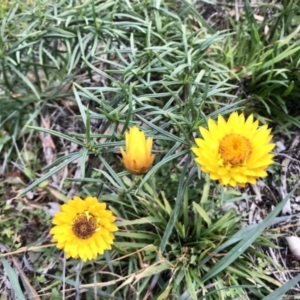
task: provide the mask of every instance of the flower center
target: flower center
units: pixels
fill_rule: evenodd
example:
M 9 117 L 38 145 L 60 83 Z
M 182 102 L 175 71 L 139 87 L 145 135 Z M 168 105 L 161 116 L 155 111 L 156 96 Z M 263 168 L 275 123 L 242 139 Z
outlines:
M 244 162 L 248 160 L 252 152 L 252 147 L 250 141 L 246 138 L 238 134 L 228 134 L 224 136 L 220 142 L 219 149 L 219 154 L 220 154 L 222 159 L 223 159 L 224 164 L 229 164 L 235 166 L 243 164 Z
M 77 216 L 72 226 L 72 230 L 73 232 L 78 238 L 83 239 L 87 239 L 93 235 L 97 228 L 97 222 L 96 218 L 92 216 L 87 212 L 85 214 L 81 214 Z

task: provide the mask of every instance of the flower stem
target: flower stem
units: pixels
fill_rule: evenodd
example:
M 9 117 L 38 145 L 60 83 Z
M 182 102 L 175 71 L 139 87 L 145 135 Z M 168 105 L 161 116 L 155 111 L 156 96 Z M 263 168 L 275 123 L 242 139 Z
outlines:
M 131 191 L 135 189 L 140 179 L 140 176 L 136 176 L 135 175 L 134 180 L 131 186 L 126 190 L 121 191 L 120 196 L 123 197 L 127 194 L 131 192 Z

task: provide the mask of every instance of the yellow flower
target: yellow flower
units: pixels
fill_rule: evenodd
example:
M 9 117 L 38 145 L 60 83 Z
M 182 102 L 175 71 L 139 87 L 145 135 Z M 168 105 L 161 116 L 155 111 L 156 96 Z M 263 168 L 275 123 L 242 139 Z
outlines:
M 97 198 L 89 196 L 83 200 L 80 198 L 75 196 L 73 200 L 69 200 L 68 203 L 60 206 L 60 211 L 54 217 L 52 222 L 55 226 L 49 232 L 53 235 L 52 242 L 57 242 L 57 249 L 63 249 L 66 253 L 66 257 L 80 258 L 84 261 L 96 258 L 98 254 L 103 254 L 105 250 L 110 250 L 113 243 L 114 237 L 113 232 L 118 230 L 117 226 L 113 224 L 115 218 L 110 210 L 106 210 L 106 204 L 98 202 Z
M 131 173 L 139 175 L 145 173 L 149 171 L 155 158 L 155 154 L 151 154 L 152 148 L 153 138 L 149 136 L 146 140 L 144 132 L 140 130 L 135 126 L 129 129 L 131 130 L 125 134 L 126 138 L 126 153 L 122 147 L 119 147 L 123 158 L 121 159 L 126 169 Z
M 218 121 L 216 122 L 211 119 L 208 120 L 208 130 L 202 127 L 199 128 L 203 138 L 195 140 L 198 147 L 192 147 L 192 150 L 197 156 L 195 160 L 201 167 L 202 171 L 208 173 L 213 180 L 219 180 L 220 184 L 234 186 L 238 185 L 243 187 L 247 183 L 255 184 L 258 178 L 267 176 L 266 168 L 273 163 L 273 155 L 269 152 L 276 146 L 269 141 L 273 138 L 270 134 L 271 129 L 268 129 L 267 124 L 258 128 L 258 121 L 253 121 L 253 115 L 251 115 L 245 120 L 245 115 L 234 112 L 230 115 L 227 123 L 221 115 L 218 116 Z

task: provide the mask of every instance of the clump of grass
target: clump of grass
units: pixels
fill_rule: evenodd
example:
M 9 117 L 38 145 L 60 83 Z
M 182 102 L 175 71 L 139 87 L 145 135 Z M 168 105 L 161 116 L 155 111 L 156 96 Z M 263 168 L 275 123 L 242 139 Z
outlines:
M 242 97 L 246 97 L 250 103 L 247 108 L 249 111 L 253 111 L 267 117 L 272 120 L 275 118 L 278 123 L 287 122 L 295 125 L 299 127 L 300 124 L 297 116 L 299 109 L 297 99 L 299 92 L 299 88 L 296 83 L 300 76 L 298 65 L 300 54 L 300 47 L 298 41 L 300 28 L 295 13 L 299 8 L 297 4 L 287 1 L 280 3 L 268 5 L 262 4 L 255 12 L 250 5 L 249 1 L 245 1 L 244 9 L 238 23 L 231 22 L 233 33 L 231 37 L 227 39 L 224 51 L 224 62 L 233 72 L 240 82 L 240 87 L 237 93 L 242 93 Z
M 113 250 L 102 255 L 92 262 L 83 263 L 73 259 L 65 260 L 53 245 L 38 245 L 28 253 L 40 253 L 26 261 L 26 268 L 37 275 L 36 280 L 25 280 L 26 292 L 16 283 L 13 290 L 21 299 L 39 294 L 55 299 L 59 293 L 78 299 L 84 294 L 88 297 L 98 296 L 104 299 L 166 299 L 174 297 L 181 299 L 231 299 L 239 297 L 261 299 L 271 293 L 283 294 L 287 286 L 279 291 L 275 290 L 281 284 L 272 278 L 267 269 L 273 262 L 257 247 L 275 247 L 271 240 L 275 235 L 263 233 L 288 199 L 283 201 L 259 224 L 246 227 L 242 216 L 233 211 L 223 212 L 224 204 L 243 199 L 238 191 L 221 187 L 212 183 L 200 173 L 192 158 L 190 149 L 193 144 L 196 129 L 205 124 L 208 117 L 216 118 L 218 114 L 226 116 L 233 111 L 243 109 L 254 110 L 250 103 L 237 99 L 232 78 L 254 80 L 248 87 L 265 106 L 270 115 L 278 105 L 271 96 L 278 86 L 288 88 L 289 80 L 275 83 L 274 78 L 283 75 L 279 71 L 289 56 L 297 54 L 298 46 L 289 44 L 297 32 L 277 44 L 276 52 L 261 45 L 249 5 L 245 7 L 247 20 L 253 22 L 249 32 L 244 23 L 235 34 L 224 31 L 215 32 L 203 19 L 194 6 L 184 1 L 175 9 L 172 2 L 156 1 L 151 2 L 97 1 L 89 0 L 83 3 L 79 1 L 51 3 L 40 1 L 30 11 L 24 5 L 6 12 L 2 28 L 1 80 L 5 87 L 2 101 L 6 104 L 3 134 L 17 140 L 25 130 L 27 134 L 45 133 L 65 142 L 64 151 L 71 149 L 68 154 L 63 154 L 39 174 L 28 178 L 31 182 L 19 192 L 18 197 L 24 197 L 38 188 L 52 200 L 54 194 L 63 204 L 67 188 L 76 186 L 76 193 L 83 196 L 92 195 L 107 203 L 118 219 L 119 228 Z M 124 133 L 131 126 L 137 126 L 155 141 L 153 151 L 156 155 L 156 164 L 146 175 L 133 177 L 125 170 L 119 158 L 120 147 L 124 145 Z M 65 133 L 49 128 L 38 127 L 39 113 L 58 107 L 57 99 L 66 98 L 75 100 L 78 110 L 78 116 L 84 127 L 81 133 L 69 132 Z M 2 262 L 11 282 L 17 282 L 18 277 L 5 258 Z M 59 191 L 50 186 L 53 174 L 66 182 Z M 13 149 L 7 138 L 2 149 L 8 153 Z M 247 65 L 247 75 L 242 69 L 234 70 L 235 65 Z M 266 85 L 277 83 L 265 95 Z M 67 176 L 63 173 L 68 167 L 74 169 Z M 235 47 L 237 37 L 243 37 L 242 41 Z M 11 125 L 15 118 L 18 123 L 14 130 Z M 256 257 L 263 261 L 258 267 Z M 11 25 L 13 34 L 2 34 L 9 32 Z M 22 273 L 23 280 L 30 276 Z

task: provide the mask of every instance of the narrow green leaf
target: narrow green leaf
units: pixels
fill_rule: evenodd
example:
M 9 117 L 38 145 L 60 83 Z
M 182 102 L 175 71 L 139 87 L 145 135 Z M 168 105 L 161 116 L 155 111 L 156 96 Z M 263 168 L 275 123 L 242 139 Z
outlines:
M 87 106 L 86 111 L 87 109 L 86 118 L 86 141 L 87 145 L 90 145 L 91 141 L 91 132 L 90 115 L 89 106 Z
M 85 144 L 82 142 L 76 139 L 69 136 L 53 130 L 41 127 L 33 126 L 27 126 L 27 128 L 40 131 L 43 132 L 48 133 L 48 134 L 56 136 L 74 143 L 80 145 L 80 146 L 85 147 Z
M 290 291 L 291 288 L 299 282 L 300 282 L 300 274 L 298 275 L 289 281 L 279 288 L 278 288 L 273 292 L 267 296 L 262 299 L 263 300 L 277 300 L 281 299 L 281 298 L 286 292 Z
M 124 133 L 127 128 L 129 123 L 132 118 L 132 85 L 129 86 L 128 101 L 128 110 L 126 115 L 126 119 L 124 123 L 124 126 L 121 132 L 121 134 L 125 134 Z
M 86 113 L 86 107 L 82 105 L 82 103 L 79 95 L 75 87 L 75 85 L 73 85 L 73 91 L 75 98 L 76 101 L 82 118 L 82 120 L 86 128 L 86 122 L 87 118 Z
M 188 184 L 189 180 L 190 179 L 185 177 L 187 176 L 188 165 L 190 161 L 190 155 L 186 158 L 185 163 L 183 167 L 178 186 L 177 194 L 176 198 L 176 202 L 173 210 L 167 225 L 163 236 L 161 240 L 160 247 L 160 251 L 163 253 L 168 242 L 170 236 L 172 232 L 178 216 L 180 212 L 182 206 L 184 194 Z
M 118 231 L 114 233 L 115 236 L 119 236 L 131 238 L 138 239 L 144 239 L 153 241 L 153 240 L 157 238 L 157 236 L 155 234 L 151 233 L 146 233 L 134 232 L 126 231 L 124 232 Z
M 202 194 L 201 198 L 200 203 L 204 203 L 208 201 L 209 192 L 210 188 L 210 179 L 209 175 L 206 175 L 205 182 L 204 186 L 202 190 Z
M 287 45 L 291 40 L 291 39 L 295 37 L 300 30 L 300 24 L 292 33 L 287 36 L 282 40 L 278 41 L 278 49 L 285 45 Z
M 92 64 L 84 57 L 82 57 L 82 59 L 87 65 L 89 67 L 98 74 L 99 74 L 105 78 L 113 82 L 116 80 L 114 78 L 110 76 L 99 68 L 96 67 Z
M 145 277 L 153 276 L 154 275 L 163 272 L 163 271 L 171 269 L 171 264 L 167 262 L 162 262 L 157 265 L 152 265 L 143 270 L 138 274 L 135 277 L 136 281 L 137 281 Z
M 52 169 L 47 173 L 32 183 L 26 188 L 19 193 L 16 197 L 17 198 L 18 198 L 24 195 L 29 191 L 31 190 L 50 177 L 62 169 L 75 160 L 79 158 L 83 154 L 80 152 L 81 153 L 76 152 L 78 153 L 73 153 L 73 156 L 66 160 L 62 163 L 56 167 L 55 167 Z
M 263 221 L 252 229 L 249 234 L 234 247 L 215 265 L 205 274 L 202 280 L 204 282 L 213 277 L 223 270 L 240 256 L 254 241 L 258 238 L 265 228 L 269 226 L 272 221 L 276 216 L 282 209 L 290 197 L 294 192 L 296 188 L 300 185 L 298 183 L 293 189 L 279 204 Z
M 35 95 L 38 100 L 40 100 L 40 96 L 38 92 L 35 87 L 28 78 L 29 77 L 24 76 L 20 71 L 11 64 L 10 63 L 10 67 L 14 73 L 18 75 L 21 80 L 30 88 Z
M 115 246 L 120 248 L 123 249 L 134 249 L 135 252 L 137 249 L 138 248 L 144 248 L 150 245 L 148 244 L 150 243 L 144 243 L 128 242 L 115 242 L 114 244 Z
M 116 173 L 112 168 L 102 156 L 99 156 L 99 158 L 109 173 L 115 181 L 116 182 L 118 183 L 120 189 L 121 188 L 126 189 L 125 185 L 124 184 L 117 174 Z
M 186 154 L 190 152 L 190 150 L 188 149 L 181 151 L 172 155 L 165 157 L 159 162 L 154 166 L 153 167 L 146 175 L 141 182 L 139 186 L 140 189 L 148 179 L 154 174 L 155 174 L 158 169 L 163 165 L 170 161 Z
M 181 12 L 180 13 L 180 14 L 184 12 L 186 13 L 186 10 L 189 11 L 192 16 L 203 26 L 207 29 L 210 34 L 212 34 L 214 33 L 214 29 L 208 24 L 198 11 L 195 6 L 191 1 L 185 0 L 181 0 L 186 6 L 187 8 Z
M 158 132 L 159 132 L 165 136 L 169 137 L 170 139 L 174 141 L 179 142 L 182 144 L 187 144 L 187 142 L 185 140 L 181 139 L 175 135 L 172 134 L 162 129 L 151 122 L 150 122 L 144 118 L 138 115 L 136 116 L 140 119 L 150 127 Z
M 190 295 L 191 299 L 196 300 L 197 300 L 197 295 L 191 279 L 191 277 L 188 271 L 188 269 L 185 273 L 185 277 L 188 290 L 188 291 Z
M 1 258 L 2 263 L 5 270 L 10 281 L 11 287 L 14 291 L 18 300 L 26 300 L 26 299 L 21 289 L 17 275 L 13 269 L 10 265 L 5 258 Z
M 201 206 L 195 202 L 193 202 L 193 205 L 195 209 L 198 213 L 208 225 L 209 227 L 211 224 L 211 220 L 205 211 L 202 207 L 203 206 Z
M 80 159 L 80 165 L 81 177 L 79 178 L 83 179 L 85 178 L 86 162 L 88 154 L 89 151 L 86 149 L 84 149 L 82 153 L 82 155 Z
M 300 50 L 300 46 L 292 48 L 290 47 L 286 49 L 286 50 L 282 52 L 272 59 L 267 60 L 262 66 L 262 68 L 268 68 L 275 64 L 276 63 L 280 61 L 281 61 L 289 56 L 290 56 L 296 52 Z
M 146 217 L 142 218 L 134 220 L 127 220 L 114 223 L 119 227 L 122 226 L 134 225 L 138 224 L 155 223 L 160 223 L 160 220 L 154 217 Z
M 170 285 L 166 287 L 166 288 L 157 298 L 157 300 L 162 300 L 169 299 L 168 295 L 169 295 L 170 292 L 173 287 L 173 286 L 171 283 Z

